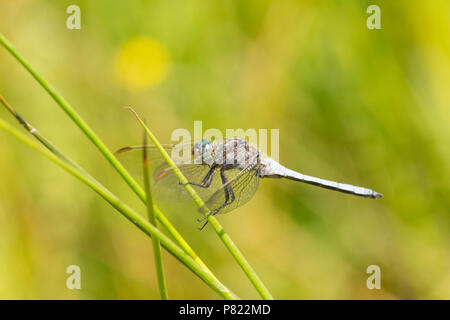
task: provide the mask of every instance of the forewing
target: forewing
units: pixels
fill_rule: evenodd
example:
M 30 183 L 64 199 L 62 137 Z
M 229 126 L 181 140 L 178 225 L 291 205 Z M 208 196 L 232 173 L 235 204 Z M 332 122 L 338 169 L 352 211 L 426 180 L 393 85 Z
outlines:
M 191 198 L 187 192 L 185 186 L 180 183 L 178 178 L 174 172 L 173 168 L 167 167 L 164 164 L 155 169 L 153 176 L 153 194 L 157 200 L 174 202 L 190 200 Z M 185 165 L 180 165 L 179 168 L 188 181 L 200 184 L 211 168 L 207 165 L 202 165 L 189 164 Z M 213 178 L 211 185 L 208 188 L 204 188 L 193 185 L 191 186 L 203 200 L 208 199 L 217 189 L 221 187 L 220 173 L 217 171 Z
M 147 158 L 148 158 L 151 171 L 164 164 L 168 166 L 165 160 L 158 149 L 153 145 L 147 145 L 145 146 L 140 145 L 136 146 L 130 146 L 122 148 L 115 152 L 116 156 L 126 168 L 129 172 L 138 177 L 142 177 L 142 166 L 143 156 L 142 154 L 144 147 L 147 151 Z M 178 165 L 192 161 L 192 143 L 186 144 L 169 144 L 163 145 L 163 147 L 172 159 Z
M 218 209 L 223 204 L 226 202 L 226 185 L 230 186 L 235 196 L 235 200 L 221 209 L 216 213 L 226 213 L 233 210 L 249 201 L 253 196 L 258 188 L 259 178 L 254 167 L 251 167 L 238 172 L 236 169 L 224 171 L 227 178 L 231 175 L 235 175 L 229 182 L 213 193 L 209 199 L 205 203 L 206 207 L 211 211 Z M 200 211 L 206 212 L 205 207 Z

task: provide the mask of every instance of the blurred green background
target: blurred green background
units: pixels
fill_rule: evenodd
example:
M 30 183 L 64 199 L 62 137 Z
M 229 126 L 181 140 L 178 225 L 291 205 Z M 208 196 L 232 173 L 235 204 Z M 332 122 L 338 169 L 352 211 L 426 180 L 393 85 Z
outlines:
M 280 163 L 303 173 L 371 188 L 386 195 L 376 202 L 289 181 L 265 179 L 251 202 L 232 213 L 217 217 L 273 294 L 278 299 L 422 299 L 450 298 L 450 148 L 450 2 L 446 0 L 422 1 L 296 1 L 290 0 L 194 1 L 62 1 L 0 0 L 0 30 L 29 62 L 65 96 L 112 150 L 141 141 L 142 131 L 134 118 L 122 106 L 131 105 L 141 114 L 161 141 L 169 144 L 171 132 L 177 128 L 193 129 L 193 120 L 203 120 L 203 128 L 280 128 Z M 159 299 L 150 240 L 84 185 L 4 132 L 0 132 L 0 299 Z M 145 209 L 105 160 L 26 71 L 0 47 L 0 91 L 24 117 L 119 196 L 145 215 Z M 221 281 L 243 298 L 259 298 L 256 292 L 210 227 L 199 233 L 195 205 L 158 204 Z M 163 252 L 170 298 L 214 299 L 219 297 L 170 255 Z M 82 290 L 67 290 L 65 269 L 73 263 L 82 267 Z M 67 7 L 73 3 L 81 7 L 81 30 L 66 29 Z M 382 30 L 368 30 L 366 8 L 371 4 L 380 5 Z M 367 290 L 368 265 L 380 265 L 382 290 Z M 0 117 L 18 126 L 7 112 L 0 108 Z

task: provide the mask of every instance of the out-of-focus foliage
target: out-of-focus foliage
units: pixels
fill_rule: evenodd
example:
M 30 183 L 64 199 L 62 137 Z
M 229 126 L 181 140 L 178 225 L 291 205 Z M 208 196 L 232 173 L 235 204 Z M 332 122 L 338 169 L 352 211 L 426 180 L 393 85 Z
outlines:
M 59 89 L 112 149 L 139 143 L 143 133 L 135 120 L 123 107 L 131 105 L 141 114 L 161 141 L 170 142 L 170 133 L 177 128 L 193 129 L 193 120 L 203 120 L 203 128 L 253 128 L 280 129 L 280 161 L 288 167 L 312 175 L 373 188 L 386 196 L 378 201 L 362 199 L 289 181 L 264 179 L 255 197 L 246 206 L 219 218 L 276 298 L 356 298 L 450 298 L 450 25 L 450 2 L 446 0 L 422 1 L 375 1 L 381 8 L 382 30 L 369 30 L 366 25 L 368 1 L 267 1 L 136 1 L 0 0 L 0 29 L 33 66 Z M 7 135 L 0 133 L 0 298 L 56 298 L 73 299 L 158 298 L 150 240 L 91 191 L 58 168 Z M 145 214 L 144 207 L 89 142 L 38 85 L 8 53 L 0 47 L 0 91 L 25 118 L 126 201 Z M 159 204 L 216 275 L 242 298 L 259 297 L 211 229 L 197 230 L 195 205 Z M 164 254 L 170 298 L 218 298 L 213 292 L 169 255 Z M 82 290 L 66 290 L 66 267 L 75 264 L 82 269 Z M 66 29 L 66 7 L 75 3 L 81 7 L 81 30 Z M 370 265 L 380 265 L 382 290 L 368 290 L 366 268 Z M 6 111 L 0 109 L 0 117 L 15 122 Z

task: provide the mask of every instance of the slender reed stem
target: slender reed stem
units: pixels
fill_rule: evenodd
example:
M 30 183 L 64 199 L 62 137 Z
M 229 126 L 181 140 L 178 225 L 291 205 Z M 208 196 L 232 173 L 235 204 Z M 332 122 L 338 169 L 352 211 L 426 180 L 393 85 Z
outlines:
M 91 179 L 94 183 L 101 184 L 81 167 L 77 163 L 67 156 L 60 150 L 51 142 L 39 133 L 39 131 L 25 120 L 4 98 L 0 93 L 0 101 L 4 106 L 16 119 L 23 127 L 51 152 L 63 161 L 72 166 L 87 178 Z M 202 268 L 211 273 L 211 276 L 217 279 L 208 269 L 199 264 Z
M 164 273 L 164 269 L 162 261 L 161 249 L 159 240 L 155 238 L 152 238 L 153 252 L 156 272 L 160 294 L 162 300 L 168 300 L 168 293 Z M 153 199 L 151 191 L 151 179 L 149 179 L 149 163 L 147 155 L 147 151 L 144 147 L 143 158 L 143 164 L 144 184 L 146 193 L 147 205 L 147 212 L 149 221 L 157 228 L 157 223 L 154 212 L 153 207 Z M 147 137 L 144 131 L 143 140 L 143 144 L 146 145 L 146 141 Z
M 228 250 L 238 263 L 251 282 L 263 299 L 273 299 L 271 294 L 244 256 L 228 235 L 215 217 L 211 215 L 206 215 L 209 222 Z M 157 139 L 136 112 L 130 107 L 129 107 L 154 144 L 163 156 L 167 163 L 172 169 L 174 173 L 183 184 L 187 191 L 199 208 L 206 208 L 204 202 L 188 182 L 186 178 L 167 152 L 162 146 Z
M 53 153 L 49 150 L 43 148 L 35 142 L 16 130 L 4 121 L 0 119 L 0 128 L 6 131 L 19 140 L 40 153 L 59 166 L 92 189 L 124 216 L 150 237 L 154 237 L 160 241 L 163 247 L 169 251 L 172 255 L 198 276 L 209 286 L 221 296 L 225 299 L 236 299 L 239 298 L 221 283 L 208 271 L 203 268 L 169 238 L 142 217 L 101 184 L 91 177 L 82 172 L 65 160 L 61 159 L 59 155 Z
M 12 107 L 4 97 L 0 93 L 0 102 L 16 119 L 22 126 L 42 144 L 53 153 L 63 160 L 74 166 L 77 170 L 81 171 L 85 174 L 92 178 L 86 171 L 75 162 L 64 154 L 60 150 L 44 137 L 40 134 L 38 130 L 30 124 L 19 114 Z
M 0 43 L 36 80 L 66 113 L 99 150 L 135 193 L 145 204 L 146 202 L 146 198 L 145 193 L 136 181 L 131 176 L 113 154 L 87 124 L 64 98 L 56 90 L 56 89 L 33 69 L 29 63 L 25 60 L 5 37 L 0 32 Z M 198 256 L 181 235 L 173 226 L 161 211 L 155 206 L 154 209 L 156 216 L 163 226 L 181 247 L 187 253 L 206 270 L 209 270 L 203 261 Z

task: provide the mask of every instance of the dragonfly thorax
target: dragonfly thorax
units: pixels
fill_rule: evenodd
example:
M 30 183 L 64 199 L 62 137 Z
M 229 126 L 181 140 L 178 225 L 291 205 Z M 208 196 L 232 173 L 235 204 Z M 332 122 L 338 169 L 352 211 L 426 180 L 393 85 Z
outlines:
M 231 138 L 233 139 L 228 139 L 223 142 L 211 142 L 207 140 L 203 140 L 194 146 L 194 157 L 198 156 L 201 157 L 201 163 L 209 165 L 213 165 L 213 164 L 230 169 L 234 168 L 241 170 L 258 165 L 261 157 L 259 151 L 244 139 L 238 138 Z

